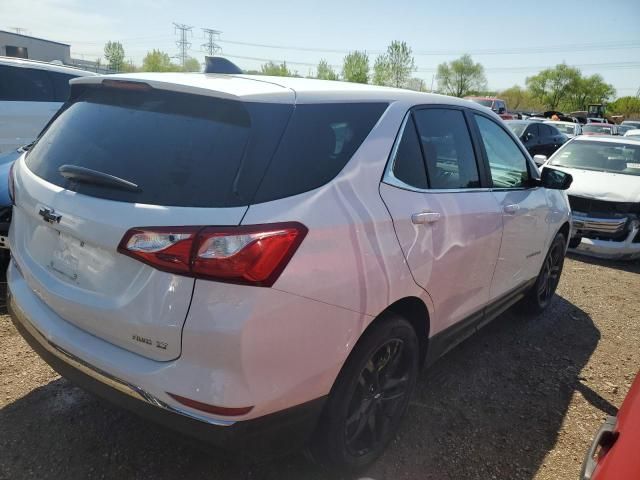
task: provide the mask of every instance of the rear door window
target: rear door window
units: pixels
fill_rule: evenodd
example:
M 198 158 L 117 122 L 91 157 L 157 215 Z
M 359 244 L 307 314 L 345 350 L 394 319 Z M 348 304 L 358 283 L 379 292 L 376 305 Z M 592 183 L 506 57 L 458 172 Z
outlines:
M 393 173 L 395 177 L 410 186 L 417 188 L 424 189 L 428 189 L 428 184 L 424 161 L 422 156 L 420 142 L 412 115 L 410 115 L 404 127 L 402 137 L 398 145 L 393 164 Z
M 462 110 L 439 108 L 428 108 L 415 111 L 414 116 L 419 135 L 426 166 L 429 185 L 431 189 L 479 188 L 480 184 L 478 169 L 469 131 Z
M 56 101 L 53 84 L 47 71 L 43 70 L 19 67 L 15 67 L 4 65 L 0 65 L 0 100 L 11 101 L 51 102 Z

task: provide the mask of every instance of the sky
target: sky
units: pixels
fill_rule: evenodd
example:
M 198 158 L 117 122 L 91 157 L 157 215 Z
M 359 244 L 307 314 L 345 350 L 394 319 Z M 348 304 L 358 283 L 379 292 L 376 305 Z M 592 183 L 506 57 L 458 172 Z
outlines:
M 72 58 L 104 59 L 103 44 L 110 39 L 122 42 L 127 56 L 139 65 L 147 51 L 155 48 L 177 55 L 175 23 L 193 26 L 188 38 L 191 43 L 190 55 L 203 61 L 204 27 L 219 30 L 222 53 L 244 69 L 258 69 L 266 60 L 283 61 L 302 75 L 311 74 L 322 57 L 339 70 L 347 51 L 364 50 L 370 53 L 370 66 L 392 40 L 405 41 L 413 49 L 417 70 L 413 75 L 425 80 L 427 87 L 431 86 L 437 65 L 467 53 L 484 66 L 489 88 L 499 90 L 515 85 L 524 85 L 526 77 L 562 62 L 579 67 L 585 75 L 599 73 L 616 88 L 618 96 L 635 95 L 640 88 L 640 0 L 538 0 L 534 1 L 486 0 L 436 0 L 355 1 L 343 0 L 299 1 L 132 0 L 0 0 L 0 30 L 25 29 L 27 34 L 71 44 Z

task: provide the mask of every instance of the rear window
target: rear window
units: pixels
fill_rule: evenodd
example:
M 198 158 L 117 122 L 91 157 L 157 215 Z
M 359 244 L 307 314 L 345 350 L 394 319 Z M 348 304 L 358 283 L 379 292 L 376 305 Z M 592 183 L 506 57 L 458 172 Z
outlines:
M 88 86 L 58 115 L 28 154 L 26 164 L 35 174 L 56 185 L 84 194 L 111 200 L 169 206 L 206 207 L 233 207 L 285 197 L 319 187 L 338 174 L 384 110 L 368 104 L 339 105 L 327 104 L 293 106 L 285 104 L 252 103 L 152 89 L 143 91 Z M 61 165 L 75 165 L 122 178 L 139 186 L 138 192 L 68 180 L 59 173 Z
M 0 65 L 0 100 L 9 101 L 53 102 L 57 101 L 52 80 L 48 72 L 44 70 Z

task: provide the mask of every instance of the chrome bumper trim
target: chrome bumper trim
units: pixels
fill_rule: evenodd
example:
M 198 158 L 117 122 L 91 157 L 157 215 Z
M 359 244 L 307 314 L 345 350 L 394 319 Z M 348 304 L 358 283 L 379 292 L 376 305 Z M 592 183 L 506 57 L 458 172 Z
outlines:
M 97 381 L 126 395 L 172 413 L 180 415 L 209 424 L 219 426 L 232 426 L 236 421 L 213 419 L 171 406 L 143 389 L 137 386 L 116 377 L 88 363 L 49 340 L 28 320 L 26 315 L 14 301 L 9 289 L 7 296 L 8 303 L 11 302 L 11 308 L 15 315 L 16 320 L 28 331 L 30 335 L 48 351 L 69 365 Z
M 628 217 L 610 218 L 591 217 L 587 215 L 576 212 L 572 212 L 572 216 L 573 226 L 575 230 L 601 233 L 611 235 L 615 235 L 623 233 L 628 221 Z

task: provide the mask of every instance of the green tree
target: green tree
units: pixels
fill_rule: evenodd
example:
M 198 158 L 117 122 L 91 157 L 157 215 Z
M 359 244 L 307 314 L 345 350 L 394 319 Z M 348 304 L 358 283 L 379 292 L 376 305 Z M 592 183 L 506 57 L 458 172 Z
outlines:
M 383 86 L 391 84 L 391 70 L 387 60 L 387 56 L 383 54 L 377 57 L 374 64 L 373 71 L 372 84 L 379 85 Z
M 201 67 L 200 62 L 196 59 L 192 57 L 190 57 L 185 60 L 185 63 L 183 69 L 186 72 L 199 72 L 201 71 Z
M 506 101 L 509 110 L 520 111 L 537 111 L 544 110 L 545 106 L 539 101 L 533 99 L 527 89 L 525 89 L 517 85 L 497 93 L 495 96 Z
M 377 85 L 384 85 L 398 87 L 405 87 L 408 81 L 411 77 L 411 73 L 415 70 L 415 62 L 413 57 L 411 48 L 405 42 L 393 41 L 388 47 L 386 52 L 377 57 L 374 66 L 373 83 Z
M 154 49 L 144 57 L 143 62 L 142 71 L 149 72 L 173 72 L 182 71 L 181 67 L 172 63 L 168 54 L 159 50 Z
M 579 69 L 567 65 L 563 63 L 551 68 L 543 70 L 536 75 L 526 78 L 526 84 L 532 98 L 539 101 L 547 108 L 551 110 L 557 110 L 563 102 L 566 102 L 570 95 L 580 89 L 581 79 L 581 73 Z
M 104 55 L 109 64 L 109 68 L 118 72 L 121 71 L 124 62 L 125 54 L 123 46 L 120 42 L 115 42 L 109 41 L 105 44 L 104 51 Z
M 419 92 L 423 92 L 427 91 L 427 88 L 424 80 L 419 78 L 411 78 L 406 82 L 405 87 L 406 88 L 410 90 L 418 91 Z
M 584 77 L 580 76 L 575 83 L 574 88 L 567 92 L 565 99 L 561 102 L 561 106 L 569 111 L 576 110 L 586 110 L 589 103 L 605 103 L 614 96 L 615 90 L 613 86 L 606 83 L 601 75 L 596 74 L 588 77 Z
M 626 97 L 621 97 L 612 102 L 608 106 L 608 112 L 614 115 L 623 115 L 627 119 L 636 119 L 640 118 L 640 98 L 631 96 L 624 96 Z
M 130 73 L 138 71 L 137 67 L 135 65 L 131 59 L 129 59 L 123 63 L 121 71 L 126 73 Z
M 353 51 L 344 57 L 342 71 L 342 75 L 343 79 L 349 82 L 360 83 L 368 83 L 369 77 L 369 62 L 368 55 L 363 51 Z
M 448 63 L 443 63 L 437 66 L 436 78 L 440 92 L 457 97 L 462 97 L 486 89 L 486 79 L 483 66 L 479 63 L 474 63 L 470 55 L 466 54 L 461 57 Z
M 281 76 L 286 77 L 295 75 L 288 68 L 285 61 L 281 64 L 277 64 L 273 61 L 269 61 L 261 66 L 261 75 L 277 76 Z
M 321 59 L 319 63 L 317 68 L 316 77 L 323 80 L 338 80 L 338 76 L 332 68 L 325 59 Z

